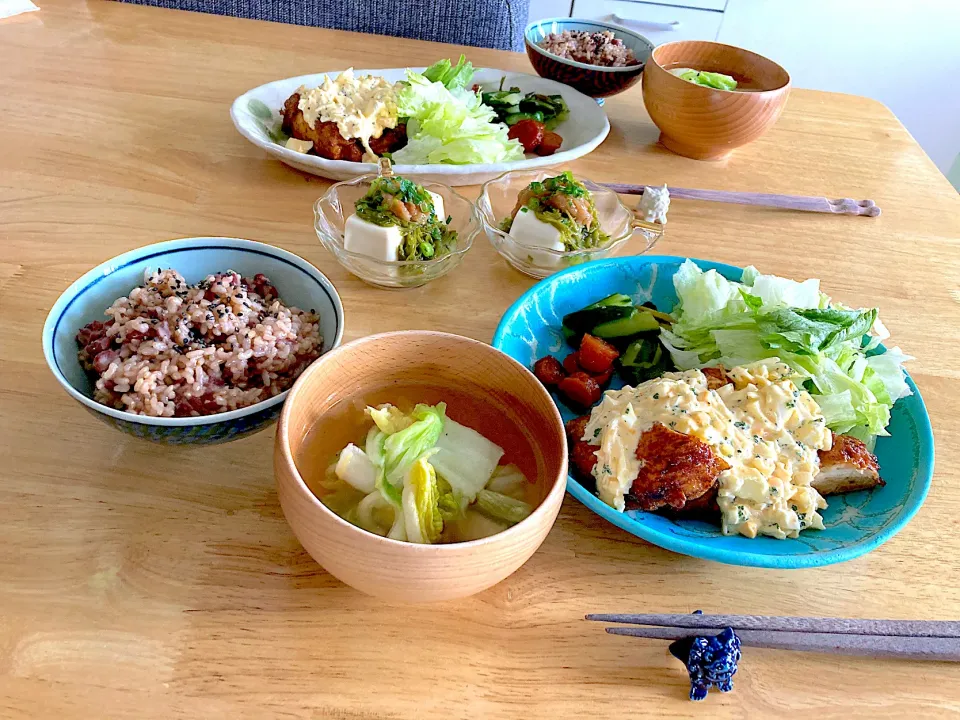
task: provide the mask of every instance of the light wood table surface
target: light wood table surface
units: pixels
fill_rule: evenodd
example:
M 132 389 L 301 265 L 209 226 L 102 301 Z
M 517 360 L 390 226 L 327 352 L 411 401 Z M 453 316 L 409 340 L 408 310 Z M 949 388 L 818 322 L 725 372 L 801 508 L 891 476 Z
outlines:
M 347 340 L 390 329 L 429 328 L 490 340 L 499 316 L 532 281 L 511 270 L 480 237 L 459 270 L 412 292 L 373 290 L 348 274 L 321 248 L 312 231 L 311 205 L 328 183 L 287 168 L 243 140 L 230 124 L 231 99 L 268 80 L 326 70 L 427 64 L 459 48 L 98 2 L 38 0 L 42 12 L 0 23 L 0 712 L 0 718 L 386 718 L 817 717 L 945 717 L 960 714 L 960 666 L 747 650 L 733 693 L 690 704 L 685 672 L 660 643 L 611 637 L 581 617 L 589 611 L 691 611 L 933 619 L 960 618 L 960 412 L 960 198 L 891 113 L 873 100 L 796 89 L 779 123 L 767 136 L 720 163 L 695 162 L 666 152 L 644 110 L 639 87 L 606 102 L 613 130 L 601 148 L 571 167 L 594 180 L 876 199 L 884 213 L 879 219 L 801 214 L 695 202 L 675 201 L 661 252 L 742 264 L 797 278 L 817 277 L 839 302 L 879 306 L 896 343 L 918 359 L 909 366 L 932 415 L 938 453 L 935 483 L 924 506 L 905 531 L 865 558 L 822 569 L 783 572 L 725 566 L 669 553 L 612 527 L 568 497 L 555 528 L 533 558 L 509 580 L 470 600 L 430 607 L 387 607 L 340 584 L 310 560 L 284 522 L 271 476 L 272 429 L 232 444 L 202 449 L 160 447 L 127 437 L 96 421 L 57 386 L 41 355 L 40 330 L 48 308 L 70 282 L 94 265 L 132 247 L 178 237 L 223 234 L 269 242 L 305 256 L 331 278 L 344 298 Z M 467 48 L 475 65 L 530 71 L 523 55 Z

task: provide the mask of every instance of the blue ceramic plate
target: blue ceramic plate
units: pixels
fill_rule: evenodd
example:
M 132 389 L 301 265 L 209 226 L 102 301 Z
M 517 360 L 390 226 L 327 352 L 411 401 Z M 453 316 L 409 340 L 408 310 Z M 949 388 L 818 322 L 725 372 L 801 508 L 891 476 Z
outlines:
M 657 514 L 640 511 L 617 512 L 570 477 L 567 489 L 586 506 L 619 527 L 647 541 L 679 553 L 731 564 L 785 569 L 821 566 L 855 558 L 876 548 L 903 528 L 923 503 L 931 482 L 934 464 L 934 440 L 925 406 L 911 378 L 906 379 L 914 394 L 895 403 L 887 437 L 879 437 L 875 450 L 886 486 L 874 490 L 830 497 L 823 517 L 826 530 L 805 532 L 797 539 L 778 540 L 765 537 L 722 536 L 719 526 L 701 521 L 671 519 Z M 531 369 L 537 359 L 549 353 L 561 358 L 571 351 L 561 332 L 562 316 L 615 292 L 632 295 L 636 304 L 651 301 L 661 310 L 670 310 L 677 300 L 671 278 L 685 258 L 665 256 L 644 256 L 595 261 L 557 274 L 536 284 L 505 313 L 494 336 L 493 345 Z M 729 279 L 740 280 L 741 268 L 695 259 L 702 269 L 714 269 Z M 558 404 L 565 421 L 575 416 L 562 402 Z
M 78 330 L 92 320 L 103 319 L 105 310 L 118 297 L 127 295 L 135 286 L 142 283 L 145 269 L 162 267 L 177 269 L 189 283 L 199 282 L 208 274 L 231 269 L 246 275 L 265 274 L 277 288 L 285 305 L 314 310 L 319 314 L 324 353 L 338 346 L 343 334 L 343 311 L 338 292 L 322 273 L 302 258 L 274 246 L 242 239 L 202 237 L 163 242 L 139 248 L 118 256 L 94 268 L 71 285 L 52 307 L 43 328 L 42 341 L 45 358 L 51 371 L 64 389 L 98 419 L 126 433 L 164 444 L 211 444 L 229 441 L 257 432 L 277 419 L 288 391 L 245 408 L 201 417 L 179 418 L 147 417 L 106 407 L 92 399 L 92 381 L 79 365 L 75 337 Z

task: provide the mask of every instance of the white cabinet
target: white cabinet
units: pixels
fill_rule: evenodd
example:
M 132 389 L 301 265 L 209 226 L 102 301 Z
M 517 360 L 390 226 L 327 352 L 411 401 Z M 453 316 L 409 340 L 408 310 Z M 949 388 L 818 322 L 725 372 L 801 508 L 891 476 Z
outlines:
M 679 40 L 716 40 L 725 13 L 714 10 L 623 0 L 575 0 L 573 7 L 574 17 L 602 20 L 621 24 L 648 38 L 654 45 Z
M 543 19 L 561 17 L 571 17 L 572 0 L 531 0 L 529 13 L 528 22 L 532 22 Z

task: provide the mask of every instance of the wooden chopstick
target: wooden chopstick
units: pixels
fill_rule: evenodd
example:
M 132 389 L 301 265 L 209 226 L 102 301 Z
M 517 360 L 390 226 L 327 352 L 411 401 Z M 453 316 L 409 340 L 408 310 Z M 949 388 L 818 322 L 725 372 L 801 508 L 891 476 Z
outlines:
M 960 621 L 929 621 L 794 617 L 733 615 L 678 614 L 589 614 L 585 619 L 593 621 L 694 629 L 703 629 L 731 627 L 738 632 L 746 630 L 789 631 L 860 635 L 960 638 Z
M 824 197 L 745 192 L 738 192 L 681 188 L 670 186 L 668 190 L 672 199 L 686 199 L 770 207 L 772 208 L 836 214 L 843 214 L 876 217 L 881 214 L 881 209 L 871 200 L 854 200 L 850 198 L 832 199 Z M 644 185 L 617 183 L 604 183 L 606 187 L 620 194 L 643 195 Z
M 960 662 L 960 639 L 951 637 L 872 635 L 862 635 L 845 633 L 820 633 L 797 631 L 735 630 L 742 645 L 755 647 L 796 651 L 934 661 Z M 605 629 L 609 634 L 668 640 L 676 640 L 691 636 L 690 628 L 667 627 L 609 627 Z M 699 628 L 703 635 L 717 635 L 723 628 Z

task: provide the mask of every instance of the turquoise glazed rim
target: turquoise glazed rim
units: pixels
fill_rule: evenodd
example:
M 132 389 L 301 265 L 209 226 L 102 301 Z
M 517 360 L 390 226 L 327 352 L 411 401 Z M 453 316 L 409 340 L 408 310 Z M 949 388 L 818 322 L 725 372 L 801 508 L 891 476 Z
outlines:
M 92 381 L 78 364 L 75 333 L 90 321 L 103 318 L 103 312 L 112 302 L 142 282 L 144 270 L 150 267 L 174 268 L 193 284 L 211 273 L 231 269 L 246 275 L 265 274 L 278 289 L 286 304 L 316 310 L 320 317 L 324 353 L 338 346 L 342 339 L 344 323 L 341 300 L 332 283 L 314 266 L 297 255 L 267 244 L 235 238 L 197 237 L 163 242 L 145 246 L 120 255 L 97 266 L 78 279 L 63 293 L 50 310 L 42 330 L 42 345 L 48 367 L 65 391 L 101 421 L 137 437 L 168 444 L 211 444 L 235 439 L 263 429 L 278 417 L 288 391 L 245 408 L 201 417 L 179 418 L 160 418 L 143 416 L 110 408 L 92 399 Z
M 892 411 L 888 437 L 878 438 L 875 450 L 886 485 L 873 490 L 828 497 L 828 508 L 822 513 L 826 530 L 805 532 L 797 539 L 778 540 L 766 537 L 723 536 L 718 525 L 698 520 L 676 520 L 654 513 L 636 510 L 619 513 L 571 477 L 567 479 L 569 492 L 592 511 L 631 534 L 674 552 L 730 564 L 781 569 L 810 568 L 849 560 L 871 551 L 898 533 L 922 506 L 931 484 L 934 467 L 934 440 L 927 410 L 912 378 L 906 377 L 913 394 L 896 402 Z M 614 292 L 630 294 L 636 303 L 652 302 L 661 310 L 672 308 L 677 301 L 672 279 L 679 265 L 688 258 L 669 256 L 640 256 L 599 260 L 565 270 L 538 283 L 520 297 L 502 317 L 491 344 L 531 369 L 537 358 L 550 353 L 561 358 L 570 351 L 561 331 L 562 316 Z M 693 259 L 702 269 L 714 269 L 728 279 L 740 280 L 742 268 L 704 260 Z M 576 415 L 558 401 L 565 422 Z

